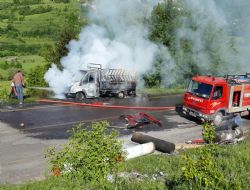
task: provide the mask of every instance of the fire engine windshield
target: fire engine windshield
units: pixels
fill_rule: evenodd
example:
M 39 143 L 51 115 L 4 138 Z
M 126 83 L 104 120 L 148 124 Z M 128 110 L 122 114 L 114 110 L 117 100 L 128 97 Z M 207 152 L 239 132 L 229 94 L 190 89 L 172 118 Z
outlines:
M 207 99 L 209 99 L 211 94 L 212 89 L 212 85 L 207 84 L 199 82 L 192 80 L 191 81 L 189 85 L 188 92 L 197 96 L 200 97 Z

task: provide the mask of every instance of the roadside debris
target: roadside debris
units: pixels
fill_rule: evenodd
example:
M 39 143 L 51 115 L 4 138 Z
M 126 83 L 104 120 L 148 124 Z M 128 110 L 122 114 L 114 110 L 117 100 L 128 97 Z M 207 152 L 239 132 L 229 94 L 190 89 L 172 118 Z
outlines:
M 186 144 L 205 144 L 206 143 L 205 140 L 201 139 L 196 139 L 198 140 L 192 140 L 186 141 Z
M 142 128 L 143 125 L 147 125 L 148 124 L 153 123 L 159 126 L 162 126 L 160 120 L 159 120 L 153 116 L 150 115 L 143 112 L 141 112 L 141 113 L 133 115 L 122 115 L 120 116 L 120 120 L 124 120 L 126 123 L 127 130 L 128 129 L 137 128 Z
M 142 174 L 138 172 L 134 171 L 129 173 L 127 172 L 122 172 L 118 174 L 118 176 L 119 178 L 130 179 L 139 181 L 148 179 L 149 180 L 159 181 L 160 180 L 165 180 L 165 176 L 164 172 L 160 171 L 158 171 L 155 173 L 151 175 L 146 174 Z M 108 175 L 107 180 L 114 183 L 115 179 L 114 175 L 110 175 L 112 174 Z
M 216 127 L 215 134 L 215 142 L 218 143 L 235 143 L 244 139 L 243 136 L 242 124 L 242 120 L 240 116 L 238 115 L 234 116 L 233 114 L 232 116 L 224 117 L 223 121 L 220 126 Z
M 25 127 L 25 124 L 24 123 L 20 123 L 19 127 L 20 126 L 21 127 Z
M 170 154 L 174 152 L 175 150 L 175 144 L 170 142 L 169 142 L 159 139 L 146 135 L 145 135 L 141 133 L 134 133 L 132 136 L 131 140 L 134 142 L 140 143 L 141 144 L 151 142 L 153 142 L 155 146 L 155 149 L 159 151 L 164 153 L 168 153 Z
M 126 154 L 127 152 L 126 159 L 126 160 L 133 159 L 131 158 L 136 158 L 142 156 L 153 153 L 155 151 L 155 147 L 154 143 L 150 142 L 148 143 L 147 143 L 139 145 L 125 149 Z

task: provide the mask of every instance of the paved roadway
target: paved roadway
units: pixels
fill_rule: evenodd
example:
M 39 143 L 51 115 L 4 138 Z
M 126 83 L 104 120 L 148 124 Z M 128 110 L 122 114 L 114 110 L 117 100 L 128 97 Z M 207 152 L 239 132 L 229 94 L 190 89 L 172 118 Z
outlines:
M 63 139 L 67 138 L 67 133 L 66 131 L 76 124 L 81 122 L 84 123 L 88 123 L 95 120 L 107 120 L 111 122 L 111 126 L 118 126 L 117 129 L 124 127 L 119 119 L 118 119 L 120 115 L 127 114 L 133 114 L 144 111 L 142 110 L 114 109 L 102 108 L 83 107 L 66 105 L 54 104 L 35 104 L 33 105 L 25 105 L 22 107 L 2 107 L 0 110 L 0 121 L 8 124 L 12 127 L 29 134 L 30 136 L 38 138 L 51 139 Z M 178 104 L 182 103 L 183 95 L 176 95 L 174 96 L 145 98 L 130 98 L 121 100 L 117 99 L 116 100 L 104 99 L 104 101 L 110 105 L 119 105 L 142 106 L 175 106 Z M 163 115 L 167 112 L 165 111 L 146 111 L 146 113 L 150 113 L 160 119 L 163 123 L 163 128 L 174 127 L 165 125 L 167 122 Z M 131 133 L 131 130 L 120 130 L 122 134 L 126 134 Z M 161 130 L 161 128 L 151 127 L 150 126 L 150 130 Z M 19 127 L 22 122 L 26 127 Z M 147 127 L 139 130 L 142 131 L 146 130 L 149 128 Z

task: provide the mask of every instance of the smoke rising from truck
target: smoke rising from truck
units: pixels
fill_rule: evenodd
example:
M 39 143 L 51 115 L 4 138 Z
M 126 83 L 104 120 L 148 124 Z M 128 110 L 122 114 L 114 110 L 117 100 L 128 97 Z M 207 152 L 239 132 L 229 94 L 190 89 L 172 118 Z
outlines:
M 233 73 L 245 71 L 249 57 L 248 49 L 249 45 L 249 22 L 245 19 L 246 23 L 239 30 L 239 25 L 245 15 L 249 15 L 247 7 L 250 3 L 246 3 L 246 10 L 237 7 L 238 3 L 245 2 L 242 0 L 216 0 L 205 1 L 201 0 L 183 0 L 184 8 L 190 10 L 191 15 L 181 17 L 181 25 L 176 32 L 176 47 L 178 60 L 171 58 L 170 54 L 167 48 L 158 44 L 154 43 L 148 39 L 149 30 L 147 24 L 147 18 L 149 18 L 154 7 L 158 3 L 178 2 L 173 0 L 94 0 L 92 4 L 88 6 L 89 12 L 88 17 L 89 25 L 83 28 L 79 36 L 79 40 L 73 40 L 68 44 L 69 54 L 60 60 L 64 70 L 60 71 L 54 64 L 46 74 L 45 78 L 49 85 L 53 89 L 57 96 L 61 95 L 65 92 L 72 82 L 80 79 L 81 75 L 79 71 L 87 68 L 88 63 L 95 63 L 102 64 L 104 68 L 124 69 L 131 70 L 138 75 L 142 74 L 151 69 L 156 56 L 160 56 L 163 61 L 162 76 L 162 86 L 167 86 L 175 82 L 181 77 L 181 81 L 190 77 L 187 73 L 192 73 L 196 68 L 200 74 L 208 74 L 223 75 L 227 73 Z M 186 55 L 181 46 L 182 40 L 189 40 L 192 45 L 191 54 Z M 220 35 L 212 35 L 207 38 L 204 38 L 211 30 Z M 216 61 L 221 62 L 218 65 Z
M 78 80 L 81 76 L 79 72 L 81 70 L 87 69 L 88 63 L 95 63 L 102 64 L 103 68 L 123 69 L 130 70 L 137 73 L 138 76 L 150 69 L 156 55 L 163 54 L 161 51 L 166 51 L 164 47 L 156 44 L 148 40 L 148 28 L 146 22 L 146 18 L 150 17 L 153 7 L 157 4 L 158 0 L 95 0 L 89 8 L 88 20 L 90 24 L 81 30 L 78 41 L 74 40 L 71 41 L 68 46 L 69 52 L 67 56 L 61 59 L 61 63 L 63 67 L 63 71 L 60 71 L 55 65 L 46 73 L 45 78 L 58 97 L 63 94 L 74 80 Z M 169 63 L 169 54 L 164 54 L 164 59 Z

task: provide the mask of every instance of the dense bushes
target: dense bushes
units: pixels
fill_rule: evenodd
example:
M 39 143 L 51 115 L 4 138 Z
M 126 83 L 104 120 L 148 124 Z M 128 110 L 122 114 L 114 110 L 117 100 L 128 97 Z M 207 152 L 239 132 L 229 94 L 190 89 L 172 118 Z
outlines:
M 5 61 L 6 62 L 0 62 L 0 68 L 6 70 L 12 67 L 16 68 L 20 68 L 21 69 L 22 68 L 22 64 L 18 61 L 13 61 L 9 62 Z
M 19 55 L 34 54 L 38 54 L 39 51 L 42 46 L 43 45 L 38 44 L 34 44 L 30 45 L 26 44 L 12 44 L 2 43 L 0 47 L 0 57 L 2 57 L 14 55 Z
M 13 0 L 13 3 L 19 5 L 30 5 L 43 3 L 43 0 Z
M 54 1 L 56 3 L 69 3 L 71 1 L 69 0 L 51 0 Z
M 229 178 L 230 174 L 225 174 L 217 162 L 216 158 L 216 154 L 219 153 L 218 148 L 213 145 L 209 145 L 202 149 L 198 150 L 199 154 L 195 156 L 190 155 L 186 154 L 183 157 L 185 161 L 185 165 L 182 168 L 182 174 L 180 178 L 177 182 L 173 189 L 185 189 L 189 190 L 193 189 L 198 190 L 223 189 L 240 190 L 241 188 L 239 183 L 239 179 L 235 179 L 233 180 Z
M 55 175 L 61 175 L 70 177 L 69 180 L 73 177 L 76 177 L 90 184 L 96 184 L 98 189 L 103 188 L 107 182 L 107 176 L 111 174 L 116 174 L 119 166 L 119 164 L 117 161 L 118 156 L 122 154 L 122 147 L 121 143 L 117 139 L 118 134 L 115 132 L 108 132 L 107 129 L 110 123 L 103 121 L 101 122 L 96 122 L 92 123 L 90 130 L 84 127 L 80 124 L 71 130 L 71 135 L 69 138 L 69 142 L 59 151 L 54 148 L 50 148 L 47 153 L 47 155 L 50 160 L 51 168 Z
M 49 65 L 41 66 L 39 65 L 35 67 L 36 68 L 31 69 L 27 76 L 27 85 L 30 87 L 43 87 L 47 86 L 46 82 L 44 78 L 44 76 L 49 67 Z
M 51 22 L 49 22 L 45 24 L 38 24 L 37 26 L 29 28 L 21 33 L 22 36 L 33 37 L 47 37 L 53 39 L 57 39 L 59 34 L 59 30 L 60 26 L 58 24 Z
M 27 15 L 39 14 L 48 12 L 52 11 L 53 7 L 52 9 L 52 6 L 48 6 L 50 5 L 46 6 L 40 6 L 33 8 L 32 8 L 29 6 L 24 6 L 19 8 L 19 14 L 22 15 L 26 16 Z

